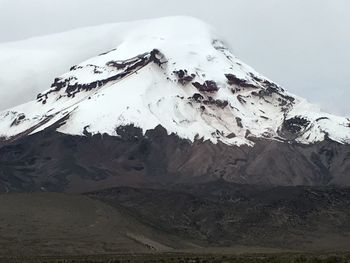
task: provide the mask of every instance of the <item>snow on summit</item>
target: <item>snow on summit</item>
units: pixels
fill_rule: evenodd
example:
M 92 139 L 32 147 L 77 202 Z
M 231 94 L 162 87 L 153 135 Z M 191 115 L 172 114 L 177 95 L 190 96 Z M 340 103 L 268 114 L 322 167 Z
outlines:
M 350 143 L 350 123 L 348 119 L 324 113 L 303 99 L 289 93 L 275 83 L 261 75 L 234 56 L 212 27 L 197 19 L 188 17 L 169 17 L 157 19 L 113 25 L 106 25 L 111 36 L 96 37 L 96 42 L 116 42 L 113 47 L 77 65 L 72 65 L 70 71 L 54 79 L 51 88 L 38 94 L 35 100 L 0 113 L 0 139 L 11 140 L 50 128 L 68 134 L 87 136 L 98 133 L 105 133 L 118 136 L 117 127 L 133 124 L 145 131 L 161 125 L 169 132 L 191 141 L 202 138 L 216 143 L 220 141 L 232 145 L 253 145 L 256 138 L 261 138 L 285 141 L 295 141 L 306 144 L 329 139 L 342 143 Z M 80 30 L 101 36 L 98 30 Z

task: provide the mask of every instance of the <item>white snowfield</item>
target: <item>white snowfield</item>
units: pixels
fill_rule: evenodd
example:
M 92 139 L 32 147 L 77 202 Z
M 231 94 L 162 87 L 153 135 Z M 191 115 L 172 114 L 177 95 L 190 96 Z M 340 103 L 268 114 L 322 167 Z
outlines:
M 96 45 L 104 42 L 115 43 L 114 48 L 72 67 L 70 71 L 56 79 L 52 87 L 39 95 L 37 99 L 0 113 L 0 138 L 8 140 L 35 133 L 51 127 L 62 133 L 84 136 L 97 133 L 118 136 L 116 127 L 132 124 L 145 132 L 159 125 L 163 126 L 169 134 L 174 133 L 180 137 L 191 140 L 201 139 L 233 145 L 253 145 L 254 138 L 261 138 L 277 140 L 291 140 L 305 144 L 318 142 L 327 138 L 343 144 L 350 143 L 350 120 L 322 112 L 316 107 L 305 100 L 289 93 L 239 60 L 232 54 L 210 26 L 199 20 L 187 17 L 168 17 L 151 20 L 102 26 L 74 31 L 67 34 L 63 33 L 55 36 L 55 45 L 70 49 L 66 38 L 78 39 L 85 34 L 96 40 Z M 102 34 L 101 30 L 110 34 Z M 33 39 L 33 47 L 37 44 Z M 37 52 L 38 57 L 42 52 Z

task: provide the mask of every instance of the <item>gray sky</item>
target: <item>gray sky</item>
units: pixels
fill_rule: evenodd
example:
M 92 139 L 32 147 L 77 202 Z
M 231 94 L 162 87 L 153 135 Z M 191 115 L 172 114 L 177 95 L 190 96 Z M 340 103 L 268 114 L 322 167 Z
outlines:
M 233 51 L 239 58 L 266 76 L 282 85 L 289 91 L 306 98 L 330 112 L 350 116 L 350 17 L 348 13 L 350 9 L 350 1 L 346 0 L 194 0 L 178 0 L 174 1 L 158 0 L 0 0 L 0 42 L 23 39 L 28 37 L 63 31 L 78 27 L 114 22 L 133 20 L 172 15 L 189 15 L 197 17 L 215 26 L 230 44 Z

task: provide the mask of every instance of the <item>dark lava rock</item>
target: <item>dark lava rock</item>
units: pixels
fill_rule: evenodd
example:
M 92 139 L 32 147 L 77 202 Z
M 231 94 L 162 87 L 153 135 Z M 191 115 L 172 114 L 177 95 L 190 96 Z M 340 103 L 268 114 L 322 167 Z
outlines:
M 297 116 L 290 119 L 285 120 L 283 123 L 283 129 L 284 129 L 289 132 L 296 134 L 302 132 L 300 131 L 305 130 L 310 123 L 310 121 L 302 117 Z
M 196 87 L 199 91 L 203 92 L 214 93 L 212 92 L 217 92 L 219 89 L 215 81 L 206 80 L 203 84 L 198 83 L 200 82 L 195 82 L 191 84 Z
M 19 114 L 13 122 L 12 122 L 10 126 L 12 127 L 17 125 L 21 123 L 25 118 L 25 114 L 24 113 L 20 113 L 22 114 Z
M 242 119 L 239 117 L 234 118 L 236 119 L 237 126 L 241 128 L 243 128 Z
M 215 105 L 215 106 L 223 109 L 228 106 L 229 102 L 225 100 L 213 99 L 213 98 L 209 96 L 208 98 L 202 101 L 203 104 L 208 105 Z
M 187 71 L 188 70 L 180 70 L 172 72 L 177 76 L 178 80 L 179 83 L 183 85 L 185 85 L 192 81 L 194 80 L 192 79 L 194 79 L 196 75 L 195 74 L 191 74 L 189 75 Z
M 192 99 L 197 102 L 201 102 L 204 98 L 201 94 L 197 93 L 196 93 L 191 97 L 189 98 Z
M 232 74 L 225 74 L 226 79 L 227 78 L 229 86 L 230 85 L 236 85 L 242 87 L 246 87 L 257 88 L 251 83 L 250 83 L 246 80 L 238 78 L 236 75 Z

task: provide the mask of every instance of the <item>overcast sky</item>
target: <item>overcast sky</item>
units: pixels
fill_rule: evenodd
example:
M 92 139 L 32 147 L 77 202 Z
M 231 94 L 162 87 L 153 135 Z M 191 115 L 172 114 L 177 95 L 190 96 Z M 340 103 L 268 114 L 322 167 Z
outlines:
M 293 93 L 305 97 L 330 112 L 350 116 L 350 14 L 350 0 L 190 0 L 27 0 L 0 0 L 0 42 L 12 41 L 45 34 L 63 31 L 79 27 L 106 23 L 141 19 L 172 15 L 189 15 L 197 17 L 215 26 L 221 35 L 229 42 L 234 53 L 241 59 L 271 79 L 277 82 Z

